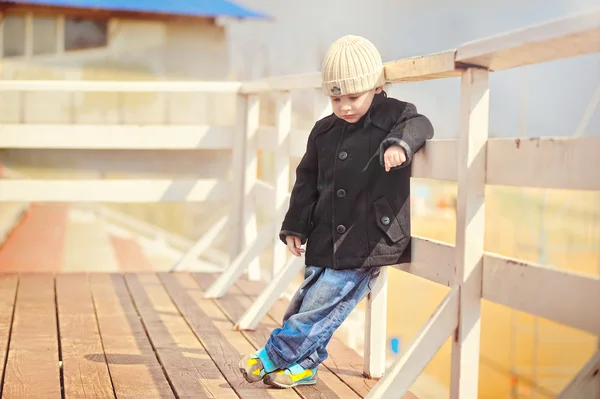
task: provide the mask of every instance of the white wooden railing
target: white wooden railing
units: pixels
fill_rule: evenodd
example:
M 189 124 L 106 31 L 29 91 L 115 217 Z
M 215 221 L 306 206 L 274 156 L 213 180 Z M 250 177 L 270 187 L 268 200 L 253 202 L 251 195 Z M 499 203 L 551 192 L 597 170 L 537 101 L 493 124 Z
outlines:
M 600 137 L 520 139 L 488 139 L 489 99 L 489 76 L 491 72 L 581 55 L 600 52 L 600 10 L 599 10 L 468 43 L 441 53 L 385 63 L 388 83 L 410 82 L 446 78 L 461 78 L 460 134 L 458 140 L 432 140 L 414 157 L 413 177 L 458 181 L 456 246 L 413 236 L 413 263 L 394 267 L 451 288 L 447 295 L 399 359 L 385 370 L 387 272 L 382 273 L 368 299 L 365 341 L 365 375 L 381 378 L 367 398 L 399 398 L 406 392 L 444 342 L 452 335 L 451 398 L 477 398 L 481 310 L 482 298 L 600 336 L 600 278 L 538 265 L 483 252 L 485 185 L 496 185 L 579 190 L 600 190 L 600 170 L 593 158 L 600 147 Z M 2 81 L 1 91 L 75 91 L 226 92 L 237 93 L 237 122 L 231 127 L 193 126 L 82 126 L 0 125 L 0 149 L 28 148 L 95 149 L 123 150 L 128 149 L 230 149 L 234 152 L 232 181 L 214 179 L 105 181 L 101 180 L 0 180 L 0 201 L 90 201 L 141 202 L 166 201 L 231 201 L 231 211 L 190 249 L 178 266 L 202 253 L 221 230 L 229 226 L 232 243 L 230 265 L 206 292 L 207 299 L 221 297 L 245 270 L 258 279 L 257 255 L 268 245 L 273 243 L 273 278 L 266 289 L 235 325 L 240 329 L 253 329 L 303 266 L 301 259 L 288 257 L 284 246 L 278 243 L 277 233 L 288 201 L 290 157 L 302 155 L 308 133 L 291 129 L 291 90 L 313 90 L 315 94 L 314 118 L 329 114 L 328 101 L 320 92 L 320 77 L 318 73 L 240 83 L 162 83 Z M 559 398 L 600 397 L 600 356 L 597 352 Z M 275 150 L 275 182 L 272 186 L 256 178 L 257 149 Z M 277 114 L 275 127 L 259 126 L 259 93 L 277 92 Z M 255 203 L 274 210 L 272 221 L 257 229 Z

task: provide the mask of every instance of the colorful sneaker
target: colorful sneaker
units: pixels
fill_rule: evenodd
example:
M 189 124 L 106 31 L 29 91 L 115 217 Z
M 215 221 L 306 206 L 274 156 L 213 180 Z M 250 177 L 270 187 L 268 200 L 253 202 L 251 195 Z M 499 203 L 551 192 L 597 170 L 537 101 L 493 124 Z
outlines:
M 238 364 L 240 371 L 246 380 L 251 383 L 254 383 L 262 380 L 267 373 L 276 371 L 278 368 L 269 358 L 264 348 L 262 348 L 255 353 L 246 356 L 241 359 Z
M 278 370 L 274 372 L 267 373 L 263 380 L 264 383 L 271 386 L 279 388 L 290 388 L 301 385 L 312 385 L 317 383 L 317 368 L 309 369 L 304 368 L 298 364 L 295 364 L 284 370 Z

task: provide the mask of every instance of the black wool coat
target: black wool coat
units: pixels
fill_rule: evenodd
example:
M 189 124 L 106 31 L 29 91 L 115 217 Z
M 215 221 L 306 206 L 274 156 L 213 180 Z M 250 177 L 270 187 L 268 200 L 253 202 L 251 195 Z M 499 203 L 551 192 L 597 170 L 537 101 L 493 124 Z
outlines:
M 287 234 L 299 237 L 306 244 L 305 264 L 336 269 L 349 269 L 392 265 L 411 261 L 410 202 L 410 191 L 411 161 L 415 153 L 424 146 L 426 140 L 433 137 L 433 127 L 429 119 L 418 113 L 413 104 L 386 97 L 386 92 L 376 95 L 367 114 L 354 124 L 346 122 L 332 114 L 318 121 L 310 132 L 305 153 L 296 170 L 296 180 L 291 193 L 289 208 L 282 224 L 280 239 L 285 243 Z M 407 161 L 386 173 L 383 158 L 385 150 L 392 144 L 399 144 L 406 151 Z

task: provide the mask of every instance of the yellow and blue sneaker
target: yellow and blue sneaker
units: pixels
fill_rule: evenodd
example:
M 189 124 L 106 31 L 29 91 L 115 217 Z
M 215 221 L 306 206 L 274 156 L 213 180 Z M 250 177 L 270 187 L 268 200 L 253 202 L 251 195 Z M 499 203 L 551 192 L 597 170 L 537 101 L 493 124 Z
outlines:
M 290 388 L 301 385 L 312 385 L 317 383 L 317 368 L 309 369 L 304 368 L 298 364 L 295 364 L 284 370 L 278 370 L 273 372 L 267 373 L 263 380 L 264 383 L 271 386 L 279 388 Z
M 278 368 L 271 360 L 263 347 L 254 353 L 246 356 L 241 359 L 238 364 L 241 373 L 248 382 L 253 383 L 261 381 L 266 374 L 278 370 Z

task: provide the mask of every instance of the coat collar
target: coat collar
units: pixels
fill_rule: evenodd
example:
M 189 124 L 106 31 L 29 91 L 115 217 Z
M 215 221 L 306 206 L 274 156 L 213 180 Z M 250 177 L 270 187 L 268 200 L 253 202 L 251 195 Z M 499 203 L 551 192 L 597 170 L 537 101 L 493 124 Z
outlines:
M 381 93 L 375 95 L 367 113 L 358 121 L 352 124 L 342 119 L 336 117 L 337 121 L 336 122 L 345 127 L 352 126 L 356 128 L 366 128 L 373 123 L 373 119 L 377 117 L 377 111 L 388 96 L 383 90 Z

